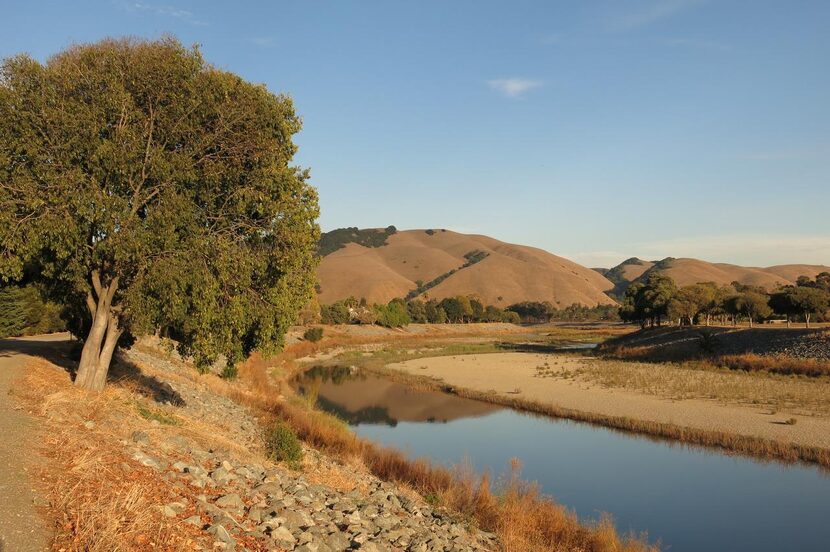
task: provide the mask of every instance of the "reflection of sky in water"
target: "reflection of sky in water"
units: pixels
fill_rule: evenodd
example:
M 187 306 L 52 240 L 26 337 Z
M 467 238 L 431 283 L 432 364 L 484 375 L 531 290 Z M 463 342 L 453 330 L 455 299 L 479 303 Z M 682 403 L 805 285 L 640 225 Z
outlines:
M 468 458 L 477 470 L 503 473 L 511 457 L 521 458 L 524 479 L 539 481 L 543 490 L 584 517 L 597 517 L 601 510 L 612 514 L 620 530 L 648 531 L 651 540 L 662 539 L 667 551 L 809 551 L 830 550 L 830 477 L 817 469 L 752 461 L 695 448 L 674 446 L 583 424 L 522 414 L 506 409 L 485 416 L 456 419 L 444 424 L 401 422 L 394 427 L 383 425 L 359 425 L 353 429 L 360 435 L 401 449 L 416 457 L 425 456 L 454 465 Z

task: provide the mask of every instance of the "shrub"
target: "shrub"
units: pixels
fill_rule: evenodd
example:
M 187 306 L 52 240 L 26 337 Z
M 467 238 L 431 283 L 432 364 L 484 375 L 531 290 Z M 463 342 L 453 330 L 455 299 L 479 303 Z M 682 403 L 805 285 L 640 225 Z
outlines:
M 275 422 L 265 431 L 265 445 L 269 455 L 274 460 L 284 462 L 296 466 L 303 459 L 303 451 L 299 440 L 295 432 L 286 424 L 282 422 Z
M 227 380 L 231 380 L 236 378 L 238 374 L 238 370 L 237 365 L 229 361 L 222 369 L 220 373 L 220 377 Z
M 304 339 L 311 342 L 317 342 L 321 340 L 323 336 L 323 328 L 318 327 L 314 327 L 306 330 L 303 335 Z

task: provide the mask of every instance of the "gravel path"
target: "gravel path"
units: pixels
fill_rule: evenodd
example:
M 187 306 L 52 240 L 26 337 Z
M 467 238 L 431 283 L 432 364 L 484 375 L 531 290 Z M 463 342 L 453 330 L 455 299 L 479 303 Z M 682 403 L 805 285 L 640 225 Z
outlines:
M 53 341 L 52 336 L 26 339 L 12 339 L 0 341 L 0 436 L 0 532 L 0 552 L 27 552 L 47 550 L 48 532 L 37 511 L 36 504 L 41 500 L 30 487 L 29 473 L 35 466 L 37 454 L 25 452 L 31 442 L 34 420 L 14 404 L 10 394 L 13 383 L 22 376 L 29 354 L 37 354 L 44 342 Z

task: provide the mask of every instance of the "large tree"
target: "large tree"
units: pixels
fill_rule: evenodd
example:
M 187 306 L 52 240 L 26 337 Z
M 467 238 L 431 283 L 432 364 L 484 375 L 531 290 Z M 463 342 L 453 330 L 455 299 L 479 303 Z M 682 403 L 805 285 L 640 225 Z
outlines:
M 316 242 L 319 236 L 317 192 L 307 183 L 307 172 L 290 164 L 296 148 L 291 139 L 301 126 L 290 99 L 207 64 L 198 51 L 169 38 L 155 41 L 111 40 L 68 48 L 43 64 L 23 54 L 3 61 L 0 77 L 0 277 L 9 282 L 31 273 L 73 313 L 72 329 L 84 342 L 75 383 L 90 390 L 103 388 L 112 355 L 120 340 L 164 327 L 180 340 L 182 351 L 204 367 L 223 353 L 232 364 L 254 349 L 270 352 L 281 345 L 285 330 L 312 294 Z
M 810 321 L 813 314 L 825 314 L 830 308 L 830 294 L 822 289 L 817 287 L 805 287 L 797 286 L 785 288 L 784 292 L 786 299 L 792 307 L 792 310 L 798 312 L 804 316 L 806 327 L 809 328 Z

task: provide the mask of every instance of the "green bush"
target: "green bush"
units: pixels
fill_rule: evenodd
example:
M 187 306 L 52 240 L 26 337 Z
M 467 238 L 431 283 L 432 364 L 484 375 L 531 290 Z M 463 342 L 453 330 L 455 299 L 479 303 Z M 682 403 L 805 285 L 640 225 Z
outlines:
M 321 340 L 323 336 L 323 328 L 318 327 L 314 327 L 306 330 L 303 335 L 304 339 L 311 342 L 317 342 Z
M 265 431 L 265 445 L 269 455 L 273 460 L 287 463 L 295 466 L 299 464 L 303 457 L 303 452 L 301 444 L 294 431 L 286 424 L 282 422 L 276 422 Z
M 238 368 L 236 364 L 229 361 L 222 369 L 220 373 L 220 377 L 227 380 L 231 380 L 236 378 L 238 374 Z

